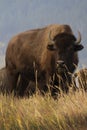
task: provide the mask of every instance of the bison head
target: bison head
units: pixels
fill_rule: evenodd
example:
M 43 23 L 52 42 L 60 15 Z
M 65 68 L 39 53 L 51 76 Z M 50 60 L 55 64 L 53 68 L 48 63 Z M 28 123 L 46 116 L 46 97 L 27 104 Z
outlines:
M 78 33 L 79 35 L 77 39 L 76 38 L 73 34 L 65 33 L 61 33 L 55 36 L 53 40 L 52 40 L 50 35 L 51 35 L 51 31 L 49 36 L 50 41 L 50 45 L 49 43 L 47 47 L 48 50 L 57 52 L 57 68 L 58 68 L 60 73 L 61 73 L 60 71 L 63 71 L 63 68 L 67 68 L 67 70 L 71 73 L 73 73 L 75 69 L 78 64 L 78 56 L 77 52 L 83 49 L 83 45 L 81 43 L 80 45 L 81 39 L 81 35 L 79 31 Z

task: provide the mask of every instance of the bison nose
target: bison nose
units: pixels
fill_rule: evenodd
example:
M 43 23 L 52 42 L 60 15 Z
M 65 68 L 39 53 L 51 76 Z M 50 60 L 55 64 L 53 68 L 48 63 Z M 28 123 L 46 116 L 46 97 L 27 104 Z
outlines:
M 57 63 L 57 65 L 64 65 L 64 61 L 60 60 L 58 60 Z

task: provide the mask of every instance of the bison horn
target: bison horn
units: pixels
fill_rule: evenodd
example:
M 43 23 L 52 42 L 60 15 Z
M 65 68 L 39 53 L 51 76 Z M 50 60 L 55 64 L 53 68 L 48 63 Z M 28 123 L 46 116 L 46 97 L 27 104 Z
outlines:
M 49 38 L 50 40 L 48 46 L 47 44 L 47 49 L 52 51 L 55 50 L 56 50 L 56 48 L 54 40 L 51 39 L 51 30 L 49 34 Z
M 81 34 L 78 30 L 78 38 L 75 43 L 78 44 L 81 42 Z
M 54 44 L 55 44 L 55 43 L 51 37 L 51 30 L 49 34 L 50 43 L 51 45 Z

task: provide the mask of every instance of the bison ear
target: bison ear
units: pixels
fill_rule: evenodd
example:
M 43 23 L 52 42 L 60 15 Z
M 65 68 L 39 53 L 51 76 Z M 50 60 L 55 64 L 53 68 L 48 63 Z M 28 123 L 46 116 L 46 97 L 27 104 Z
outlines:
M 56 50 L 56 46 L 53 44 L 48 44 L 47 47 L 47 49 L 51 51 L 55 51 Z
M 78 44 L 74 46 L 74 51 L 79 51 L 83 49 L 85 47 L 83 45 L 79 44 L 78 46 Z

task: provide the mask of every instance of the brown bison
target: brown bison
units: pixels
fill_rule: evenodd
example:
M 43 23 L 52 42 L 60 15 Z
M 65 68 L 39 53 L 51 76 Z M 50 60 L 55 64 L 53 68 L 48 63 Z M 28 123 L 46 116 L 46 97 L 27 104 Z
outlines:
M 27 86 L 29 85 L 29 81 L 31 81 L 35 82 L 41 92 L 43 92 L 47 91 L 49 87 L 50 79 L 53 79 L 53 76 L 56 72 L 56 67 L 58 66 L 57 71 L 58 69 L 58 74 L 63 77 L 63 75 L 66 75 L 63 72 L 64 68 L 71 74 L 73 73 L 75 69 L 78 64 L 78 57 L 77 52 L 83 49 L 83 45 L 79 44 L 81 41 L 81 36 L 79 32 L 79 37 L 77 40 L 73 33 L 71 27 L 68 25 L 59 25 L 55 24 L 57 25 L 50 25 L 46 27 L 39 29 L 32 30 L 26 31 L 15 36 L 11 39 L 8 45 L 6 52 L 6 66 L 7 72 L 10 82 L 9 87 L 10 91 L 16 90 L 18 77 L 20 75 L 19 91 L 19 95 L 22 96 L 23 96 Z M 55 89 L 53 88 L 51 89 L 53 95 L 55 93 Z M 58 81 L 54 80 L 53 84 L 58 84 Z

